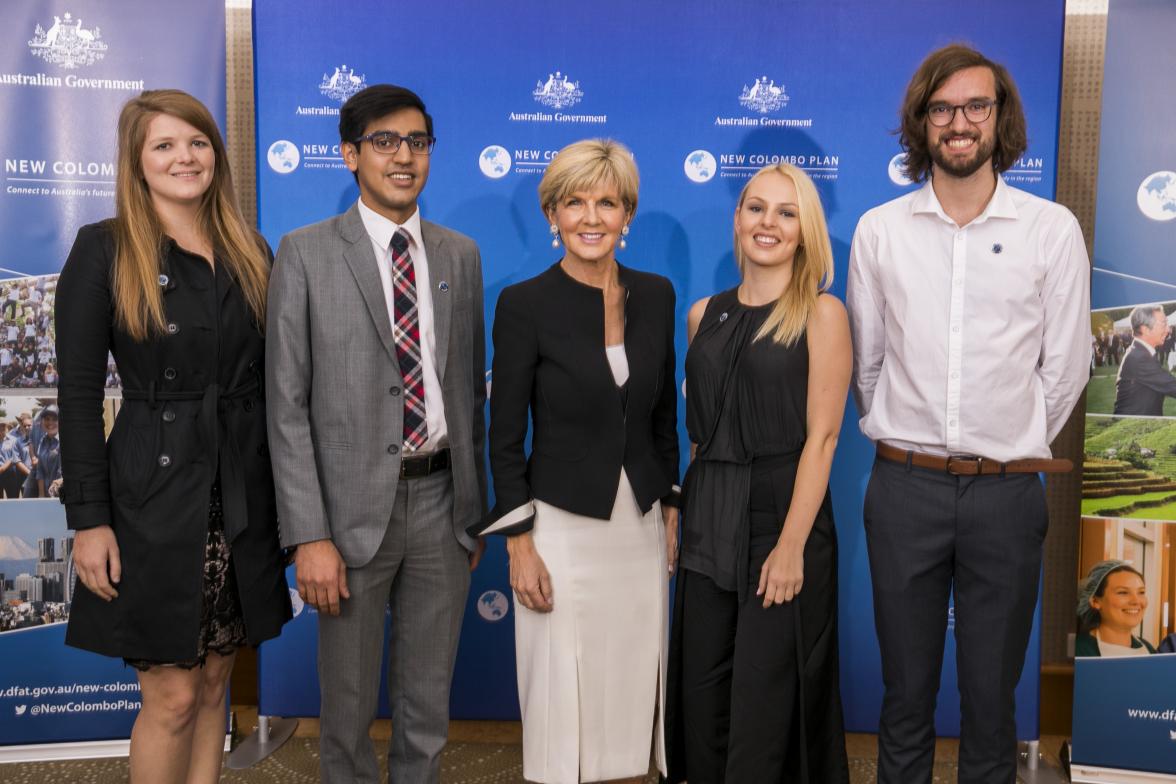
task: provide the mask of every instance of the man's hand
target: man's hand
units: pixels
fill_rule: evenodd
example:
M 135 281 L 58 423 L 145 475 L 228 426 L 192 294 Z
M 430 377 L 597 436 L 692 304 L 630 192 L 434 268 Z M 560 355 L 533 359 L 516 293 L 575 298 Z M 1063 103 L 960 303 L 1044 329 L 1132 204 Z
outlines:
M 530 531 L 507 538 L 509 562 L 510 583 L 518 601 L 525 607 L 536 612 L 550 612 L 553 608 L 553 591 L 549 574 L 543 561 L 534 546 Z
M 299 595 L 306 602 L 320 611 L 333 615 L 339 615 L 341 599 L 350 598 L 346 580 L 347 567 L 330 538 L 299 544 L 295 552 L 296 582 Z
M 486 546 L 484 538 L 479 537 L 476 541 L 475 549 L 468 554 L 469 562 L 469 568 L 471 573 L 475 571 L 484 553 Z
M 118 545 L 111 526 L 105 525 L 77 531 L 74 538 L 73 557 L 75 567 L 78 577 L 87 588 L 104 600 L 109 602 L 119 595 L 114 586 L 121 581 L 121 564 Z

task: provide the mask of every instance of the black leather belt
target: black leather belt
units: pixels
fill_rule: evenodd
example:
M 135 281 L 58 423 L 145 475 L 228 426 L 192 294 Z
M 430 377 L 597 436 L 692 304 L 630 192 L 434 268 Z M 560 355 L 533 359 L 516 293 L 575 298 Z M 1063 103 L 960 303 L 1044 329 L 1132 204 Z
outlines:
M 435 472 L 445 470 L 450 467 L 450 450 L 447 446 L 437 451 L 422 455 L 406 455 L 401 459 L 399 477 L 403 479 L 409 479 L 425 477 Z

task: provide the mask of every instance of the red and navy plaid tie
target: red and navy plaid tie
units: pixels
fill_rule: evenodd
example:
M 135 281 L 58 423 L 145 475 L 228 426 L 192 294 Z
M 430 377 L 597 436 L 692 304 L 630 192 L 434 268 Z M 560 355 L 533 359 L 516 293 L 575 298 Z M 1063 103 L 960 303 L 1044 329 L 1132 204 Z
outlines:
M 403 229 L 399 229 L 392 238 L 390 244 L 393 290 L 393 334 L 404 387 L 403 439 L 405 444 L 411 451 L 423 447 L 427 440 L 427 430 L 418 306 L 414 267 L 408 248 L 409 234 Z

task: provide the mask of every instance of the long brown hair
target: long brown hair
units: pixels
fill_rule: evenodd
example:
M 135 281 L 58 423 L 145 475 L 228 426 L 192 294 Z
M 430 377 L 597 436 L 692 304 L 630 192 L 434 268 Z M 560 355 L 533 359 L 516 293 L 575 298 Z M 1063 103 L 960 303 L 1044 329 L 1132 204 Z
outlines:
M 955 73 L 973 67 L 987 67 L 993 74 L 996 87 L 997 117 L 992 165 L 997 172 L 1005 172 L 1020 158 L 1027 146 L 1027 133 L 1024 112 L 1017 88 L 1006 68 L 986 57 L 977 50 L 962 44 L 951 44 L 929 54 L 914 74 L 907 88 L 901 111 L 901 125 L 898 131 L 900 144 L 906 152 L 904 171 L 913 182 L 923 182 L 931 175 L 932 165 L 925 125 L 927 104 L 933 94 Z
M 833 254 L 825 217 L 817 189 L 807 174 L 793 165 L 782 163 L 762 168 L 752 176 L 742 190 L 736 208 L 737 215 L 742 206 L 751 183 L 767 173 L 776 173 L 789 179 L 793 184 L 796 192 L 800 229 L 800 243 L 794 255 L 791 279 L 756 335 L 755 340 L 770 336 L 777 344 L 792 345 L 804 334 L 809 317 L 815 311 L 818 297 L 832 285 L 834 272 Z M 735 236 L 735 256 L 740 272 L 744 272 L 745 264 L 737 230 Z
M 162 295 L 158 280 L 165 237 L 163 226 L 156 211 L 142 171 L 141 158 L 150 122 L 158 115 L 167 114 L 190 124 L 210 140 L 214 154 L 213 180 L 200 201 L 198 220 L 200 229 L 211 243 L 218 260 L 238 282 L 259 326 L 264 324 L 269 264 L 263 241 L 244 221 L 234 189 L 225 145 L 210 111 L 194 97 L 176 89 L 146 91 L 125 103 L 118 122 L 118 159 L 116 179 L 115 256 L 112 281 L 115 323 L 134 340 L 143 341 L 166 330 Z

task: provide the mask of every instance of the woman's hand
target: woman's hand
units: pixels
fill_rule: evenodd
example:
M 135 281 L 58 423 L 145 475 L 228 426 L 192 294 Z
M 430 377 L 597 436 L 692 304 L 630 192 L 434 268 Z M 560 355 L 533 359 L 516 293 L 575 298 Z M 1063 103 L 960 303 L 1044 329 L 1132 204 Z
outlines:
M 672 576 L 676 570 L 678 555 L 678 531 L 679 511 L 676 507 L 668 506 L 663 504 L 661 508 L 665 528 L 667 563 L 668 575 Z
M 111 526 L 105 525 L 77 531 L 74 538 L 73 559 L 78 577 L 86 587 L 105 601 L 110 601 L 119 595 L 114 586 L 121 581 L 121 564 L 118 545 Z
M 553 608 L 553 594 L 550 576 L 544 563 L 534 546 L 530 531 L 507 538 L 507 546 L 509 565 L 510 583 L 517 599 L 527 609 L 538 612 L 550 612 Z
M 798 542 L 782 537 L 767 558 L 762 568 L 756 595 L 763 597 L 763 607 L 767 608 L 774 604 L 789 602 L 800 593 L 803 583 L 803 556 L 804 542 Z

